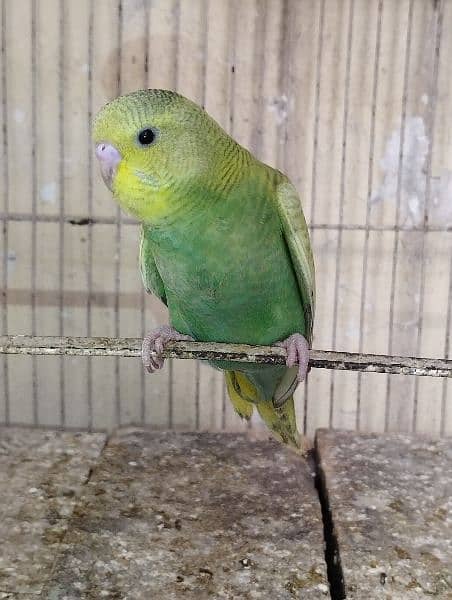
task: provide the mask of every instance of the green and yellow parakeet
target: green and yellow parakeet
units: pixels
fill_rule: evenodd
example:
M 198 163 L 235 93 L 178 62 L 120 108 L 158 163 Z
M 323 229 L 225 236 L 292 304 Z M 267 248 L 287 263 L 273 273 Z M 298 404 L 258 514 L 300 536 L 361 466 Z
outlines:
M 141 221 L 140 267 L 145 289 L 157 295 L 168 306 L 171 323 L 148 334 L 143 343 L 143 364 L 151 372 L 163 366 L 161 353 L 168 340 L 184 339 L 264 345 L 279 344 L 287 349 L 287 366 L 226 362 L 217 362 L 212 365 L 224 370 L 229 396 L 238 414 L 249 420 L 255 407 L 272 432 L 287 444 L 300 448 L 301 442 L 296 426 L 293 397 L 296 386 L 306 375 L 313 326 L 315 293 L 314 266 L 308 231 L 296 190 L 285 175 L 259 161 L 229 136 L 202 108 L 175 92 L 153 89 L 138 91 L 118 98 L 103 107 L 95 119 L 93 137 L 103 178 L 122 208 Z

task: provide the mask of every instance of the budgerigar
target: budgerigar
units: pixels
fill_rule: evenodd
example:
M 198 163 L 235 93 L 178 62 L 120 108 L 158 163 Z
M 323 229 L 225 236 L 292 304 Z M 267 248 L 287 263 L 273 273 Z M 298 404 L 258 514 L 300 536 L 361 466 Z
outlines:
M 305 378 L 312 339 L 315 295 L 314 265 L 308 231 L 296 189 L 283 173 L 262 163 L 235 141 L 200 106 L 172 91 L 152 89 L 138 91 L 115 99 L 100 110 L 94 122 L 93 137 L 103 179 L 123 209 L 141 221 L 140 267 L 145 288 L 159 297 L 169 308 L 170 325 L 159 328 L 145 336 L 142 353 L 144 366 L 151 372 L 163 366 L 161 354 L 168 340 L 194 340 L 265 345 L 278 344 L 287 348 L 286 366 L 218 361 L 212 365 L 224 370 L 229 395 L 237 414 L 249 420 L 254 406 L 273 433 L 287 444 L 300 448 L 301 440 L 296 425 L 293 396 L 297 383 Z

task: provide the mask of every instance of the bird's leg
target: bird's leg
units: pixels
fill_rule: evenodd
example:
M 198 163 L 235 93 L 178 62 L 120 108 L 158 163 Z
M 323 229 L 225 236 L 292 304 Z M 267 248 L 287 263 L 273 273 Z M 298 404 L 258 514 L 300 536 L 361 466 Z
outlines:
M 169 325 L 164 325 L 156 328 L 150 332 L 144 337 L 142 345 L 142 359 L 144 368 L 150 373 L 151 373 L 163 367 L 164 361 L 162 354 L 166 344 L 171 341 L 194 341 L 192 337 L 181 334 Z
M 295 333 L 284 340 L 277 343 L 275 345 L 286 348 L 287 353 L 286 366 L 291 367 L 298 363 L 298 368 L 297 379 L 299 383 L 305 379 L 308 370 L 309 356 L 309 345 L 305 337 L 299 333 Z

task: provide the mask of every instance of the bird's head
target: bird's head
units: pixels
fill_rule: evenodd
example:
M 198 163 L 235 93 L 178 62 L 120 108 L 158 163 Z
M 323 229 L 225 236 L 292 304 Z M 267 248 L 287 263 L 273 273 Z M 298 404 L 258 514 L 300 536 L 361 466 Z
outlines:
M 172 209 L 171 203 L 178 191 L 182 194 L 187 193 L 194 182 L 200 187 L 208 180 L 215 168 L 215 162 L 223 154 L 221 146 L 227 140 L 234 143 L 213 119 L 199 106 L 175 92 L 165 90 L 151 89 L 138 91 L 116 98 L 101 109 L 94 120 L 93 133 L 96 154 L 104 181 L 124 209 L 142 221 L 154 222 L 170 213 Z

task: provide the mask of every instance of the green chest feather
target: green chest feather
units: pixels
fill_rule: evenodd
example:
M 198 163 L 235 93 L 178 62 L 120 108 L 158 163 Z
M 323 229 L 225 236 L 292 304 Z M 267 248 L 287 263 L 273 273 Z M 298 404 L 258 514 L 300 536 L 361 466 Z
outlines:
M 271 203 L 262 200 L 253 202 L 247 197 L 235 202 L 218 204 L 202 213 L 190 210 L 170 225 L 148 232 L 153 258 L 163 284 L 172 324 L 176 329 L 200 340 L 266 344 L 288 336 L 294 331 L 304 331 L 304 319 L 296 280 L 282 234 L 278 216 Z

